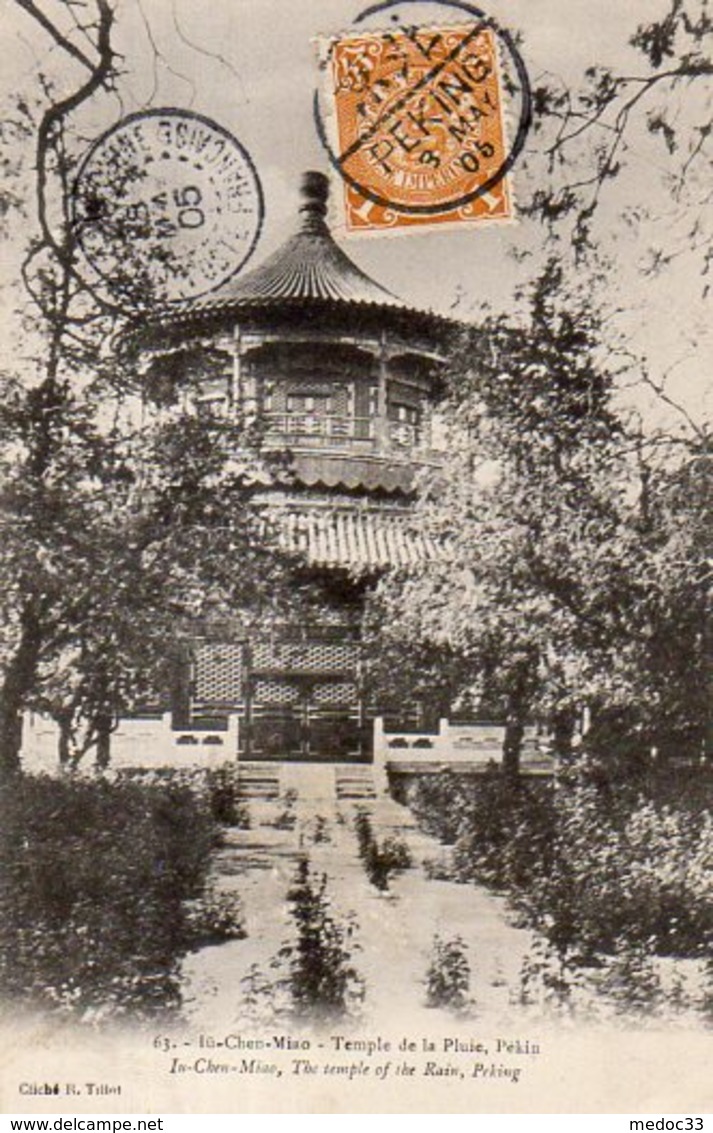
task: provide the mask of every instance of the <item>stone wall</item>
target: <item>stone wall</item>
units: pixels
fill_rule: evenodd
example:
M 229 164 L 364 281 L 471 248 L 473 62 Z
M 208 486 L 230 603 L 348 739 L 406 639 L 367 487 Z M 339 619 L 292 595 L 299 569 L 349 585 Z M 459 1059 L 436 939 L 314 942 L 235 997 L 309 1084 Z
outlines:
M 111 740 L 111 767 L 115 769 L 131 767 L 154 768 L 165 766 L 179 767 L 212 766 L 237 758 L 238 742 L 238 718 L 235 714 L 228 717 L 226 730 L 172 729 L 170 713 L 159 716 L 129 718 L 121 721 Z M 58 728 L 53 721 L 38 714 L 28 713 L 24 720 L 22 759 L 25 770 L 37 773 L 56 771 L 58 764 Z M 91 751 L 86 758 L 88 764 L 94 761 Z

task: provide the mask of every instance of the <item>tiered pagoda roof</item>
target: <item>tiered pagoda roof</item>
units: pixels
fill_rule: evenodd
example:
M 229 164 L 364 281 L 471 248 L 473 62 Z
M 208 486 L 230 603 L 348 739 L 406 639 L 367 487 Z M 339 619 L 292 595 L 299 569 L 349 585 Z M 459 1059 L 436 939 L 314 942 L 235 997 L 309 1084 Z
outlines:
M 432 312 L 410 306 L 362 271 L 336 243 L 326 222 L 329 185 L 327 177 L 320 172 L 308 171 L 302 177 L 301 223 L 299 229 L 257 268 L 232 278 L 214 290 L 199 297 L 175 303 L 148 317 L 148 327 L 181 326 L 195 321 L 216 320 L 265 312 L 266 316 L 278 311 L 303 310 L 307 307 L 336 312 L 372 311 L 375 315 L 407 320 L 410 326 L 420 325 L 430 332 L 442 333 L 445 328 L 454 326 L 450 320 Z
M 348 569 L 358 573 L 408 567 L 435 557 L 438 553 L 434 542 L 426 533 L 418 529 L 409 515 L 385 512 L 357 511 L 345 509 L 307 509 L 300 511 L 285 511 L 272 516 L 278 523 L 280 543 L 285 550 L 299 555 L 313 566 Z
M 236 342 L 248 340 L 248 350 L 259 350 L 267 339 L 279 341 L 284 332 L 287 343 L 295 328 L 318 343 L 324 327 L 327 333 L 323 340 L 338 362 L 343 334 L 352 342 L 369 339 L 372 353 L 383 329 L 397 333 L 390 339 L 398 356 L 439 358 L 443 337 L 455 324 L 439 315 L 410 307 L 360 269 L 336 243 L 327 224 L 328 180 L 321 172 L 310 172 L 303 174 L 300 228 L 257 268 L 229 280 L 207 295 L 182 302 L 156 313 L 136 329 L 137 339 L 157 337 L 173 350 L 186 334 L 241 328 Z M 291 452 L 291 484 L 300 486 L 299 500 L 286 501 L 284 485 L 276 481 L 266 493 L 282 547 L 315 567 L 368 573 L 412 565 L 437 554 L 432 541 L 419 531 L 403 502 L 413 498 L 417 471 L 433 464 L 433 454 L 427 446 L 392 441 L 386 406 L 386 355 L 380 355 L 382 390 L 378 424 L 372 432 L 350 433 L 348 417 L 343 418 L 344 431 L 305 431 L 282 436 L 280 425 L 275 429 L 279 444 Z M 319 493 L 331 495 L 331 507 L 318 503 Z M 279 373 L 281 355 L 275 354 L 275 373 Z
M 302 184 L 303 200 L 300 210 L 303 219 L 300 229 L 255 270 L 229 281 L 215 291 L 191 304 L 195 308 L 209 309 L 217 307 L 279 304 L 292 300 L 328 300 L 384 306 L 406 307 L 401 301 L 356 266 L 335 242 L 326 223 L 328 183 L 324 174 L 309 171 L 304 175 Z

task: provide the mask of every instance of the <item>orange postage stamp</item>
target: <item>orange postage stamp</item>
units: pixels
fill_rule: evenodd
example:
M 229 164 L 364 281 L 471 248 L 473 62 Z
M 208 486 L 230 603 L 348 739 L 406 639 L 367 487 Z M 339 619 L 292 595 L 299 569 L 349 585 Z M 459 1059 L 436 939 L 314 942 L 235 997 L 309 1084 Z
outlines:
M 512 218 L 512 187 L 508 178 L 514 154 L 505 127 L 504 99 L 496 30 L 485 20 L 457 26 L 418 28 L 406 26 L 379 32 L 350 33 L 320 44 L 329 107 L 323 139 L 343 180 L 344 218 L 347 232 L 356 233 Z

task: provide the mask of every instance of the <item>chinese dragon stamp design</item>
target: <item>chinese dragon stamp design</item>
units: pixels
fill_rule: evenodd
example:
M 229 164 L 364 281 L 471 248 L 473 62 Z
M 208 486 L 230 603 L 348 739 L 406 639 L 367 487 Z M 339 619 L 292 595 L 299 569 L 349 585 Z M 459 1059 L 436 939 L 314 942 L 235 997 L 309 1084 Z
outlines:
M 320 44 L 329 110 L 326 123 L 318 118 L 323 139 L 344 182 L 343 201 L 346 230 L 351 233 L 509 219 L 513 216 L 512 188 L 508 174 L 522 142 L 522 120 L 514 147 L 508 143 L 505 118 L 505 98 L 499 57 L 500 37 L 491 21 L 475 19 L 461 25 L 420 28 L 404 26 L 382 31 L 355 31 Z

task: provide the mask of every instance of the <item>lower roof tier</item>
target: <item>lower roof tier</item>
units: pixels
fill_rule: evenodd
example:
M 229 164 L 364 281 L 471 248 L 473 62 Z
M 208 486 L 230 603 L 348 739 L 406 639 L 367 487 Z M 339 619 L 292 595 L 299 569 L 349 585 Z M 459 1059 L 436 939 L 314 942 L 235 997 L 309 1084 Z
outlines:
M 351 570 L 355 572 L 368 572 L 410 567 L 435 557 L 438 549 L 432 539 L 415 525 L 413 515 L 405 509 L 334 508 L 316 507 L 300 508 L 288 505 L 271 508 L 271 518 L 278 530 L 278 540 L 284 550 L 297 555 L 313 567 Z
M 410 494 L 414 492 L 415 480 L 419 467 L 410 462 L 387 461 L 383 459 L 297 452 L 290 455 L 290 475 L 297 482 L 309 488 L 322 487 L 330 489 L 345 489 L 351 491 L 382 491 L 387 493 Z

